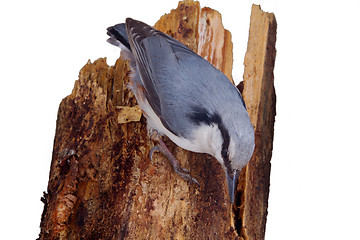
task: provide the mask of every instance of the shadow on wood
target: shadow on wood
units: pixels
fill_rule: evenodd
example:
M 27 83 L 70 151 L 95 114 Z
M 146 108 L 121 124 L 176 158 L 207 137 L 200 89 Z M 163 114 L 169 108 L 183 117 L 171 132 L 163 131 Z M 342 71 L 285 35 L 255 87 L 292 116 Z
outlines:
M 133 94 L 126 88 L 129 74 L 128 63 L 119 58 L 114 66 L 108 66 L 105 59 L 99 59 L 92 63 L 88 62 L 81 70 L 71 94 L 62 101 L 59 108 L 47 194 L 41 199 L 45 204 L 42 216 L 40 239 L 241 239 L 263 239 L 265 229 L 273 130 L 275 111 L 275 96 L 272 71 L 274 66 L 276 25 L 274 17 L 261 11 L 259 7 L 254 6 L 251 20 L 250 35 L 253 27 L 266 30 L 255 30 L 255 39 L 249 38 L 249 47 L 246 55 L 243 91 L 245 101 L 256 131 L 256 150 L 251 163 L 242 174 L 237 196 L 238 201 L 234 213 L 229 202 L 224 172 L 217 161 L 209 155 L 192 153 L 175 146 L 171 141 L 165 139 L 166 143 L 185 168 L 190 169 L 191 173 L 200 183 L 200 188 L 190 184 L 173 172 L 167 160 L 160 154 L 154 154 L 154 161 L 149 160 L 149 151 L 154 145 L 147 135 L 146 120 L 141 116 Z M 231 79 L 232 63 L 232 51 L 231 34 L 223 28 L 220 14 L 212 9 L 206 8 L 201 9 L 198 2 L 187 0 L 179 3 L 178 8 L 165 15 L 155 24 L 156 28 L 183 42 L 222 71 Z M 258 25 L 253 18 L 254 13 L 272 17 L 268 26 Z M 257 41 L 259 33 L 264 41 Z

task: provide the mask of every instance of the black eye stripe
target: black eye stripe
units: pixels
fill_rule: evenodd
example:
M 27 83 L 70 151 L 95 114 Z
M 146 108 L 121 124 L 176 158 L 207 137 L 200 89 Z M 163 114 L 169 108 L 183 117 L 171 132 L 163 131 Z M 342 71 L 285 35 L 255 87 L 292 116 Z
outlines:
M 221 154 L 224 159 L 227 158 L 228 158 L 228 151 L 224 146 L 224 144 L 223 144 L 221 152 Z
M 221 121 L 221 117 L 216 113 L 212 114 L 210 113 L 204 108 L 196 106 L 192 106 L 192 111 L 187 115 L 192 121 L 198 125 L 202 123 L 208 125 L 215 124 L 213 123 L 219 124 Z
M 210 114 L 206 109 L 196 106 L 194 106 L 192 112 L 187 115 L 193 122 L 199 125 L 200 123 L 209 125 L 213 124 L 217 124 L 223 139 L 222 147 L 221 151 L 221 155 L 223 159 L 225 167 L 228 172 L 233 172 L 233 170 L 230 163 L 228 150 L 229 146 L 230 140 L 229 132 L 228 131 L 224 125 L 221 118 L 219 114 L 215 113 L 214 114 Z
M 228 149 L 229 151 L 230 137 L 228 131 L 225 127 L 221 120 L 220 123 L 219 122 L 218 127 L 221 133 L 223 140 L 221 154 L 223 158 L 224 164 L 226 168 L 227 172 L 233 172 L 233 170 L 230 163 Z

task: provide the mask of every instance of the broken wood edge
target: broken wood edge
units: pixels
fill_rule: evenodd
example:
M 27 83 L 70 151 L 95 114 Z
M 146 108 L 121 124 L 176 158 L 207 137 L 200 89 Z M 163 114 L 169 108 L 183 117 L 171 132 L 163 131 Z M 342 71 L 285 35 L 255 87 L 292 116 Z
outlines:
M 269 191 L 270 181 L 270 167 L 276 110 L 276 98 L 274 84 L 274 77 L 273 73 L 276 53 L 275 45 L 276 41 L 276 30 L 277 26 L 274 14 L 262 11 L 259 5 L 253 5 L 252 8 L 249 32 L 248 46 L 244 61 L 244 81 L 237 86 L 242 90 L 244 100 L 246 104 L 250 119 L 254 127 L 255 135 L 255 147 L 253 155 L 250 161 L 247 165 L 241 172 L 239 182 L 237 189 L 237 199 L 235 203 L 235 210 L 236 214 L 235 223 L 237 231 L 241 238 L 245 240 L 252 239 L 264 239 L 265 233 Z
M 136 107 L 121 106 L 117 106 L 115 107 L 117 112 L 118 112 L 118 118 L 117 116 L 118 122 L 118 123 L 123 124 L 121 123 L 136 122 L 140 121 L 142 114 L 142 112 L 139 105 L 134 106 Z
M 87 77 L 79 77 L 81 78 L 85 78 L 90 80 L 95 78 L 97 82 L 89 84 L 93 84 L 92 88 L 98 87 L 103 90 L 97 98 L 103 101 L 105 98 L 104 104 L 98 106 L 106 106 L 106 108 L 110 108 L 115 107 L 115 111 L 117 111 L 118 107 L 124 104 L 126 105 L 130 103 L 124 97 L 124 93 L 120 93 L 125 90 L 123 82 L 119 83 L 122 85 L 115 88 L 119 90 L 113 92 L 109 90 L 114 88 L 116 81 L 113 79 L 117 78 L 116 69 L 118 67 L 117 63 L 114 67 L 100 67 L 104 59 L 100 59 L 96 61 L 95 60 L 94 64 L 89 63 L 82 69 L 80 74 L 91 74 Z M 75 199 L 72 195 L 71 197 L 68 192 L 64 192 L 64 200 L 66 203 L 67 208 L 65 213 L 71 212 L 73 208 L 74 201 L 80 201 L 76 199 L 76 191 L 80 190 L 72 190 L 72 188 L 66 190 L 74 191 Z M 69 100 L 83 99 L 79 90 L 77 84 L 74 88 Z M 75 155 L 71 155 L 69 158 L 73 171 L 77 171 L 77 160 L 79 156 Z M 108 74 L 109 75 L 114 74 L 112 82 L 108 83 L 104 81 L 104 77 Z M 221 232 L 228 235 L 225 236 L 234 236 L 230 230 L 227 232 Z M 54 156 L 53 161 L 57 161 L 56 160 L 58 153 L 54 152 L 53 155 Z M 119 71 L 119 75 L 123 76 L 127 74 L 124 69 L 124 73 Z M 133 107 L 135 101 L 132 95 L 132 103 L 129 107 Z M 65 234 L 67 234 L 65 228 L 60 230 Z M 48 201 L 46 195 L 44 195 L 44 201 Z M 70 216 L 66 215 L 68 219 L 65 221 L 70 221 Z M 44 214 L 46 210 L 46 204 L 44 208 Z M 109 136 L 114 133 L 109 132 Z M 186 2 L 191 2 L 193 1 L 186 0 Z M 74 178 L 75 183 L 77 182 L 76 178 Z M 110 115 L 107 117 L 112 118 L 112 116 Z M 125 63 L 119 63 L 123 65 L 127 63 Z M 59 221 L 63 221 L 59 217 Z M 73 148 L 69 150 L 72 152 Z M 69 223 L 64 222 L 65 225 Z M 188 30 L 185 27 L 184 30 Z M 67 159 L 67 154 L 65 154 Z M 71 177 L 72 174 L 68 176 Z M 94 74 L 94 77 L 91 75 Z M 187 32 L 184 33 L 187 34 Z M 123 138 L 126 139 L 126 137 Z

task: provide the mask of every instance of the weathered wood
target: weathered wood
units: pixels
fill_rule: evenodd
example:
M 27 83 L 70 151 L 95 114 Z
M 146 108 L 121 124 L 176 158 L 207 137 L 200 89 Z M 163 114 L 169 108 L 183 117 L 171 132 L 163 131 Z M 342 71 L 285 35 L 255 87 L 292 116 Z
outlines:
M 244 63 L 245 67 L 244 74 L 243 89 L 242 93 L 245 101 L 250 118 L 255 130 L 255 142 L 256 144 L 253 156 L 249 163 L 242 171 L 237 191 L 237 203 L 236 224 L 242 238 L 245 239 L 264 239 L 267 213 L 270 178 L 270 163 L 272 152 L 275 115 L 276 98 L 274 86 L 274 77 L 273 72 L 275 61 L 276 51 L 275 47 L 277 26 L 274 14 L 263 12 L 258 5 L 253 5 L 251 15 L 248 45 Z
M 60 103 L 47 193 L 43 199 L 45 205 L 42 217 L 40 239 L 237 239 L 239 230 L 235 230 L 231 206 L 228 201 L 227 187 L 224 174 L 218 162 L 208 155 L 188 152 L 176 146 L 169 140 L 165 140 L 170 149 L 181 162 L 201 184 L 200 188 L 185 181 L 172 170 L 167 159 L 160 154 L 155 154 L 153 162 L 149 158 L 149 152 L 155 143 L 147 136 L 146 121 L 143 116 L 138 122 L 139 114 L 134 96 L 126 87 L 129 74 L 128 63 L 120 58 L 113 67 L 109 67 L 103 58 L 92 63 L 88 62 L 81 70 L 72 93 Z M 207 59 L 231 78 L 232 62 L 232 53 L 231 34 L 222 27 L 220 14 L 208 8 L 201 9 L 198 2 L 187 0 L 179 3 L 178 8 L 163 16 L 155 26 L 159 30 L 163 31 L 183 42 Z M 251 114 L 265 113 L 260 111 L 252 111 L 260 102 L 253 103 L 249 93 L 248 87 L 264 90 L 247 82 L 245 77 L 244 94 Z M 257 136 L 262 136 L 262 132 L 266 126 L 256 127 Z M 245 190 L 238 189 L 243 192 L 252 187 L 251 182 L 245 181 Z M 261 154 L 263 145 L 256 145 L 256 152 Z M 251 122 L 262 124 L 257 119 L 253 114 Z M 254 82 L 262 85 L 265 80 Z M 242 216 L 244 223 L 249 220 Z M 245 208 L 242 213 L 249 211 Z

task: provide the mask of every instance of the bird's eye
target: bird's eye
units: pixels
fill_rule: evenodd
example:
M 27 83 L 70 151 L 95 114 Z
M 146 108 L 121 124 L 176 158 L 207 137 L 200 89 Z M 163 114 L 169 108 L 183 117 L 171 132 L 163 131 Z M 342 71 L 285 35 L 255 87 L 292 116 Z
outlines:
M 221 152 L 222 157 L 225 159 L 229 158 L 228 157 L 228 150 L 224 148 L 223 148 Z

